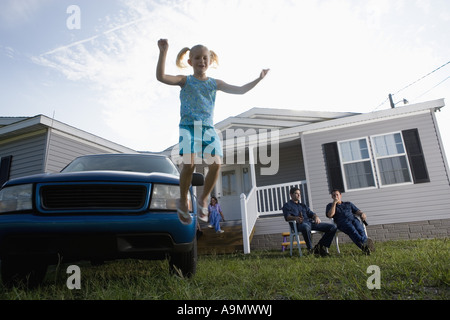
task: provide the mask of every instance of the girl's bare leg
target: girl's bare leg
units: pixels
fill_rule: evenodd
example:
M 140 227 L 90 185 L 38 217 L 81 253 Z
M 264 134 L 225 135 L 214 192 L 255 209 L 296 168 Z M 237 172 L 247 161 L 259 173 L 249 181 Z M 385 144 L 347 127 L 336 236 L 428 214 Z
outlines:
M 201 206 L 205 208 L 207 208 L 208 204 L 208 199 L 218 179 L 221 166 L 221 160 L 219 156 L 212 156 L 213 162 L 209 165 L 209 169 L 207 174 L 205 178 L 205 182 L 202 195 L 199 197 L 198 201 Z
M 195 169 L 194 158 L 194 154 L 183 155 L 183 164 L 182 169 L 180 175 L 180 210 L 184 212 L 189 212 L 188 196 L 189 188 L 191 184 L 192 180 L 193 173 Z

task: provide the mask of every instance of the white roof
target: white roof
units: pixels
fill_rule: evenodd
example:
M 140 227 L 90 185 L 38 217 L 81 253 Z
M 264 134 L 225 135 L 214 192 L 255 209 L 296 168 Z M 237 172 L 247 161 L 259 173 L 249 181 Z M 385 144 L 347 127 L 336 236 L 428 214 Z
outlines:
M 231 139 L 243 135 L 249 137 L 245 143 L 252 141 L 262 141 L 251 137 L 258 134 L 258 129 L 278 130 L 277 134 L 279 141 L 289 141 L 297 138 L 302 134 L 308 134 L 321 131 L 333 130 L 338 128 L 385 120 L 391 118 L 402 117 L 426 112 L 435 111 L 445 106 L 444 99 L 435 100 L 408 105 L 367 113 L 348 113 L 330 112 L 298 111 L 278 109 L 268 109 L 254 108 L 235 117 L 231 117 L 217 124 L 216 129 L 225 132 L 230 129 L 236 130 L 243 128 L 243 132 L 232 132 Z M 246 130 L 245 127 L 254 129 L 256 130 Z
M 421 113 L 440 110 L 445 104 L 444 99 L 437 99 L 439 100 L 428 101 L 415 104 L 401 106 L 393 108 L 367 113 L 358 114 L 344 119 L 336 119 L 325 122 L 317 123 L 301 127 L 294 127 L 286 131 L 287 134 L 291 130 L 304 133 L 305 134 L 319 131 L 330 130 L 345 126 L 346 127 L 354 125 L 360 125 L 364 123 L 383 121 L 390 118 L 395 118 L 408 116 Z
M 57 131 L 69 137 L 76 139 L 81 140 L 114 150 L 121 153 L 138 153 L 137 151 L 115 143 L 66 124 L 42 115 L 38 115 L 33 117 L 0 117 L 0 138 L 5 139 L 37 131 L 42 129 L 49 128 Z
M 324 121 L 357 115 L 360 113 L 340 112 L 333 112 L 311 111 L 286 109 L 266 108 L 253 108 L 236 116 L 230 117 L 216 124 L 215 127 L 218 130 L 223 131 L 227 129 L 246 128 L 263 129 L 279 129 L 296 127 Z

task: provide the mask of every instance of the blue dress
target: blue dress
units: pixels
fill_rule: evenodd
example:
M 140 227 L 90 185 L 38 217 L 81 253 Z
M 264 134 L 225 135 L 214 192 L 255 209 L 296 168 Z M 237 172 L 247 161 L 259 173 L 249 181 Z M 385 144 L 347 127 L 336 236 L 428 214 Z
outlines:
M 216 232 L 220 230 L 220 223 L 222 220 L 220 213 L 222 211 L 220 206 L 218 203 L 214 205 L 214 206 L 210 204 L 208 207 L 209 213 L 210 211 L 209 222 L 210 220 L 209 224 L 213 226 L 215 228 Z
M 223 153 L 220 139 L 213 125 L 213 120 L 217 86 L 216 80 L 212 78 L 205 80 L 197 80 L 194 76 L 190 75 L 186 77 L 186 82 L 180 92 L 180 124 L 179 122 L 180 132 L 179 138 L 180 146 L 179 155 L 190 154 L 201 154 L 203 158 L 205 154 L 209 154 L 213 156 L 217 155 L 222 157 Z
M 216 80 L 212 78 L 208 78 L 207 80 L 198 80 L 193 75 L 187 76 L 186 82 L 180 92 L 180 100 L 181 104 L 180 111 L 180 125 L 186 126 L 193 125 L 195 121 L 201 121 L 203 126 L 210 127 L 214 126 L 213 120 L 217 86 Z

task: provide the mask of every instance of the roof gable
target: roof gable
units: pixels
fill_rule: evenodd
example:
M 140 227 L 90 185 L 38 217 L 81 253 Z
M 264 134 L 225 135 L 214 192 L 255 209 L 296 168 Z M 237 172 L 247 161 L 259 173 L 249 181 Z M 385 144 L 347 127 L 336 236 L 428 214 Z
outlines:
M 285 109 L 267 108 L 253 108 L 236 116 L 230 117 L 214 125 L 216 129 L 223 132 L 228 129 L 235 129 L 233 130 L 250 128 L 255 129 L 283 129 L 307 125 L 315 123 L 357 115 L 360 113 L 342 112 L 334 112 L 312 111 Z
M 14 123 L 19 122 L 30 118 L 28 117 L 0 117 L 0 128 L 4 127 L 5 126 L 10 125 Z

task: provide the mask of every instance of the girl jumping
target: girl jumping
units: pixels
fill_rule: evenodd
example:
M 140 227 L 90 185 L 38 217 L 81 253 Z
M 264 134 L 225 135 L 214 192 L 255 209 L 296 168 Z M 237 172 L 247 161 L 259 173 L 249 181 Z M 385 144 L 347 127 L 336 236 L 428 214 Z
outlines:
M 218 64 L 218 56 L 203 45 L 197 45 L 191 48 L 183 48 L 178 55 L 176 65 L 183 68 L 182 61 L 187 52 L 189 52 L 188 64 L 193 68 L 193 75 L 166 75 L 165 70 L 166 58 L 169 45 L 167 39 L 159 39 L 158 46 L 160 51 L 156 74 L 157 80 L 168 85 L 181 86 L 180 99 L 181 104 L 180 113 L 181 119 L 179 124 L 180 134 L 180 153 L 183 165 L 180 175 L 180 200 L 177 207 L 178 217 L 183 224 L 190 224 L 192 219 L 189 213 L 188 193 L 195 167 L 195 155 L 200 154 L 210 168 L 206 176 L 202 195 L 198 199 L 199 218 L 206 222 L 208 218 L 208 198 L 218 178 L 223 155 L 220 140 L 214 128 L 213 117 L 216 94 L 217 90 L 232 94 L 243 94 L 254 88 L 267 74 L 269 69 L 262 70 L 259 77 L 253 81 L 242 86 L 236 86 L 228 84 L 221 80 L 210 78 L 205 74 L 212 62 Z

